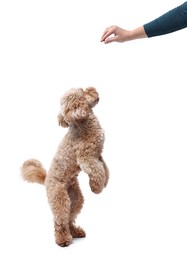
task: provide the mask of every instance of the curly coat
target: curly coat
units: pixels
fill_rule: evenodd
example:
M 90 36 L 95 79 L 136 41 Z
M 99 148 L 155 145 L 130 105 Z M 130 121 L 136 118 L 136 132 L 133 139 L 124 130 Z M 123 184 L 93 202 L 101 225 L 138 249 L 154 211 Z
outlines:
M 99 102 L 99 96 L 95 88 L 89 87 L 84 90 L 80 88 L 69 89 L 60 100 L 61 108 L 58 118 L 59 125 L 63 127 L 68 127 L 68 131 L 62 140 L 52 161 L 49 171 L 47 172 L 39 161 L 35 159 L 30 159 L 24 162 L 21 168 L 21 171 L 23 179 L 29 182 L 36 182 L 45 185 L 48 199 L 54 218 L 55 235 L 56 243 L 60 246 L 67 246 L 71 243 L 73 238 L 86 236 L 85 232 L 82 228 L 75 225 L 75 219 L 80 212 L 83 206 L 84 200 L 77 177 L 80 171 L 83 171 L 89 175 L 89 185 L 94 193 L 100 193 L 107 184 L 109 177 L 109 170 L 102 156 L 103 146 L 105 138 L 104 133 L 97 118 L 94 114 L 92 108 Z

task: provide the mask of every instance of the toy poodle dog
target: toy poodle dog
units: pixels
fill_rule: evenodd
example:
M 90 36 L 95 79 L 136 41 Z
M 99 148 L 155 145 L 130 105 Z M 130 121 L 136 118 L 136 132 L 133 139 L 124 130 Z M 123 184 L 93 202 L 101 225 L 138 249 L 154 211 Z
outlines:
M 94 87 L 89 87 L 84 90 L 80 88 L 69 89 L 60 100 L 61 109 L 58 118 L 59 125 L 63 127 L 68 127 L 68 131 L 62 140 L 52 161 L 49 171 L 47 172 L 39 161 L 35 159 L 30 159 L 24 162 L 21 168 L 21 172 L 23 179 L 29 182 L 36 182 L 45 185 L 49 204 L 51 208 L 54 218 L 55 239 L 57 244 L 62 247 L 67 246 L 71 243 L 73 238 L 78 238 L 87 236 L 82 228 L 75 225 L 75 221 L 83 206 L 84 200 L 79 184 L 78 177 L 79 172 L 83 171 L 89 175 L 89 184 L 92 191 L 97 194 L 101 192 L 108 182 L 109 176 L 109 170 L 102 156 L 104 140 L 104 133 L 97 118 L 94 114 L 92 108 L 99 102 L 99 95 Z

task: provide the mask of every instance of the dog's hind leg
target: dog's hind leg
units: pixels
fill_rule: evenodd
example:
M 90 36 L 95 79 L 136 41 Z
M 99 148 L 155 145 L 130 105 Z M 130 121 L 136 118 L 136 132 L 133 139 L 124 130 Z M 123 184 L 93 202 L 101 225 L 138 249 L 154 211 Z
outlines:
M 60 246 L 68 246 L 72 241 L 72 236 L 70 232 L 69 227 L 70 210 L 71 204 L 69 196 L 66 189 L 66 185 L 54 179 L 54 181 L 52 180 L 49 181 L 46 188 L 49 202 L 54 218 L 55 235 L 56 243 Z
M 85 237 L 86 235 L 85 231 L 80 227 L 75 226 L 75 220 L 77 216 L 80 212 L 83 206 L 84 200 L 82 193 L 80 189 L 79 184 L 77 178 L 73 178 L 75 179 L 71 180 L 71 183 L 68 189 L 68 193 L 71 201 L 70 214 L 70 222 L 69 224 L 71 235 L 75 238 Z

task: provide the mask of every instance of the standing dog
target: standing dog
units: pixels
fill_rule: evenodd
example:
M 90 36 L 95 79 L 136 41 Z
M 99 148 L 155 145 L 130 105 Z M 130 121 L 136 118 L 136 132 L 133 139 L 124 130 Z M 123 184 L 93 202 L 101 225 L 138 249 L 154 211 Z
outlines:
M 55 235 L 56 243 L 60 246 L 67 246 L 71 243 L 73 238 L 85 237 L 86 235 L 83 229 L 75 225 L 75 220 L 82 208 L 84 200 L 77 177 L 80 171 L 83 171 L 89 175 L 89 182 L 91 189 L 94 193 L 100 193 L 107 184 L 109 177 L 109 171 L 106 164 L 103 159 L 102 155 L 104 140 L 104 133 L 97 118 L 94 114 L 92 108 L 99 102 L 99 96 L 95 88 L 89 87 L 84 90 L 81 88 L 75 88 L 66 92 L 60 101 L 61 109 L 58 117 L 59 125 L 63 127 L 68 127 L 68 132 L 62 140 L 52 161 L 49 171 L 47 173 L 39 161 L 35 159 L 30 159 L 24 162 L 21 168 L 21 171 L 23 179 L 29 182 L 37 182 L 45 185 L 48 199 L 54 218 Z

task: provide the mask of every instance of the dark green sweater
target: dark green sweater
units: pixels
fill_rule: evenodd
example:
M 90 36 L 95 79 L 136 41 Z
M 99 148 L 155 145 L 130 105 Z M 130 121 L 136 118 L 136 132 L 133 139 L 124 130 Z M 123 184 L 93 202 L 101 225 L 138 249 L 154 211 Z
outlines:
M 152 37 L 166 34 L 171 33 L 175 31 L 177 31 L 187 27 L 187 2 L 184 2 L 183 4 L 175 8 L 164 14 L 158 18 L 144 25 L 144 29 L 148 37 Z

